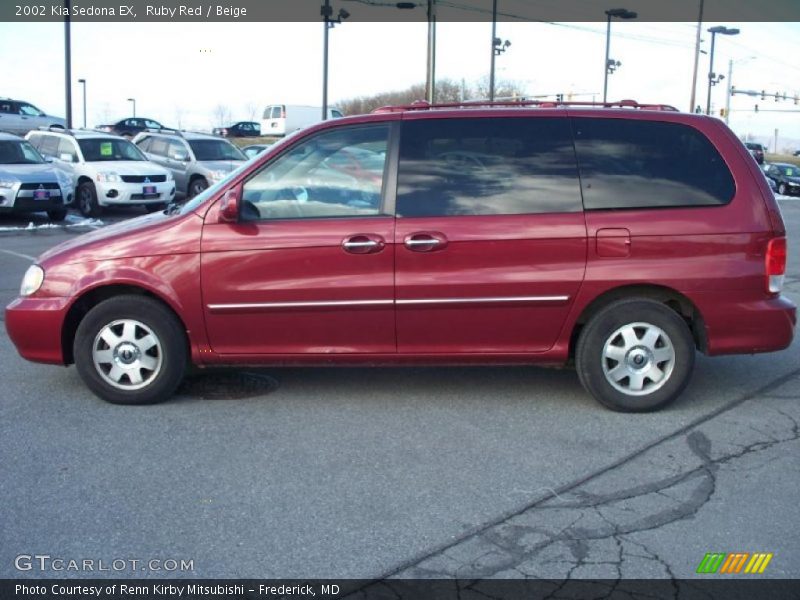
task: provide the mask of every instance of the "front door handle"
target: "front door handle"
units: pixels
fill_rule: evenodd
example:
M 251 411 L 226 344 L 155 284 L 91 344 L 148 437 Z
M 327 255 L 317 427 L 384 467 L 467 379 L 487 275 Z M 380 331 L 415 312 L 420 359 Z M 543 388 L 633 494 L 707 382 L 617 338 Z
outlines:
M 404 245 L 409 250 L 417 252 L 428 252 L 442 250 L 447 246 L 448 242 L 446 237 L 441 232 L 415 232 L 404 237 Z
M 375 234 L 354 234 L 344 239 L 342 243 L 342 247 L 346 252 L 354 254 L 368 254 L 380 252 L 385 248 L 385 241 L 383 237 Z

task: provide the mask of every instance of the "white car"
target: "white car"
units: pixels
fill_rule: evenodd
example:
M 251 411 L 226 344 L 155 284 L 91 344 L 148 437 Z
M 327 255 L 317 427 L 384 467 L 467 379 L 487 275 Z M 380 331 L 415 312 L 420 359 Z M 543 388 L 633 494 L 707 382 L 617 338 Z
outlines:
M 75 200 L 81 213 L 88 217 L 98 217 L 105 206 L 143 206 L 150 212 L 162 209 L 175 198 L 175 183 L 170 172 L 162 167 L 148 160 L 134 144 L 119 136 L 87 130 L 30 131 L 25 137 L 42 155 L 53 160 L 55 165 L 71 174 L 76 185 Z

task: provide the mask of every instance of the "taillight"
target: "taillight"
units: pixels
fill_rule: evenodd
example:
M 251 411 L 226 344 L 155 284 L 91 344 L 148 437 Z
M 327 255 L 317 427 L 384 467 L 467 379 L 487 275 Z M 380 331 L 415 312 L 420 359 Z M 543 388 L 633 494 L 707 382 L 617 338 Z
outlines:
M 286 118 L 286 111 L 284 107 L 281 111 L 281 118 Z
M 780 293 L 782 289 L 785 275 L 787 254 L 786 237 L 777 237 L 772 239 L 768 242 L 765 260 L 766 273 L 767 279 L 767 290 L 771 293 Z

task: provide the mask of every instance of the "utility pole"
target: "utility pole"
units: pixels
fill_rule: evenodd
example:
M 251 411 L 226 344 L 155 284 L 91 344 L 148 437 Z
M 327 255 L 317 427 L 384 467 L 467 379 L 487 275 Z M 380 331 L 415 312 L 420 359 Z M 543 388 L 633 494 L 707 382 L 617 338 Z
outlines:
M 489 100 L 494 102 L 495 92 L 495 68 L 496 50 L 495 52 L 496 44 L 496 32 L 497 10 L 497 0 L 493 0 L 492 21 L 491 50 L 491 63 L 490 70 L 489 93 Z
M 774 153 L 777 154 L 778 152 L 778 140 L 779 130 L 776 128 L 774 131 Z
M 70 18 L 71 8 L 71 0 L 65 0 L 65 4 L 66 12 L 64 24 L 65 56 L 65 90 L 66 112 L 66 125 L 67 129 L 72 129 L 72 92 L 71 88 L 72 84 L 71 75 L 71 22 Z
M 427 0 L 428 33 L 427 54 L 426 98 L 429 103 L 434 103 L 435 93 L 435 66 L 436 44 L 436 23 L 435 0 Z
M 728 78 L 724 120 L 727 125 L 729 122 L 730 105 L 732 92 L 732 79 L 733 61 L 731 58 L 729 61 Z
M 690 108 L 690 112 L 695 112 L 696 103 L 696 90 L 698 74 L 701 37 L 704 7 L 704 0 L 700 0 L 699 7 L 699 14 L 697 26 L 694 63 L 691 93 Z

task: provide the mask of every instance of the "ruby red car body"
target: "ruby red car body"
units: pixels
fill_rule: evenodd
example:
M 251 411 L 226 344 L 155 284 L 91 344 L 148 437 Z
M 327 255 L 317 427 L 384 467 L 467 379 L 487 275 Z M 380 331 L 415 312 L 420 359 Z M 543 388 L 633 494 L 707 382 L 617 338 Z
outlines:
M 641 119 L 686 124 L 702 133 L 722 155 L 735 180 L 735 197 L 724 206 L 501 215 L 434 216 L 405 219 L 389 214 L 363 219 L 303 219 L 228 223 L 219 218 L 220 198 L 292 146 L 326 130 L 361 124 L 463 118 L 467 110 L 409 111 L 341 119 L 312 127 L 258 156 L 193 211 L 176 215 L 154 215 L 108 227 L 45 252 L 38 262 L 45 271 L 44 285 L 34 294 L 14 300 L 6 310 L 6 328 L 22 357 L 55 365 L 72 363 L 72 343 L 79 321 L 96 302 L 119 293 L 141 293 L 158 299 L 171 309 L 184 326 L 192 362 L 198 365 L 295 364 L 567 363 L 573 351 L 577 334 L 596 309 L 626 296 L 652 298 L 673 308 L 689 323 L 697 348 L 710 355 L 775 351 L 790 345 L 796 320 L 795 307 L 786 297 L 765 290 L 765 252 L 770 239 L 786 235 L 777 202 L 747 150 L 722 123 L 712 118 L 678 113 L 561 108 L 532 110 L 510 109 L 469 109 L 469 117 L 575 117 Z M 403 243 L 420 232 L 442 238 L 447 248 L 440 252 L 408 252 Z M 379 240 L 383 251 L 362 258 L 342 251 L 343 238 Z

